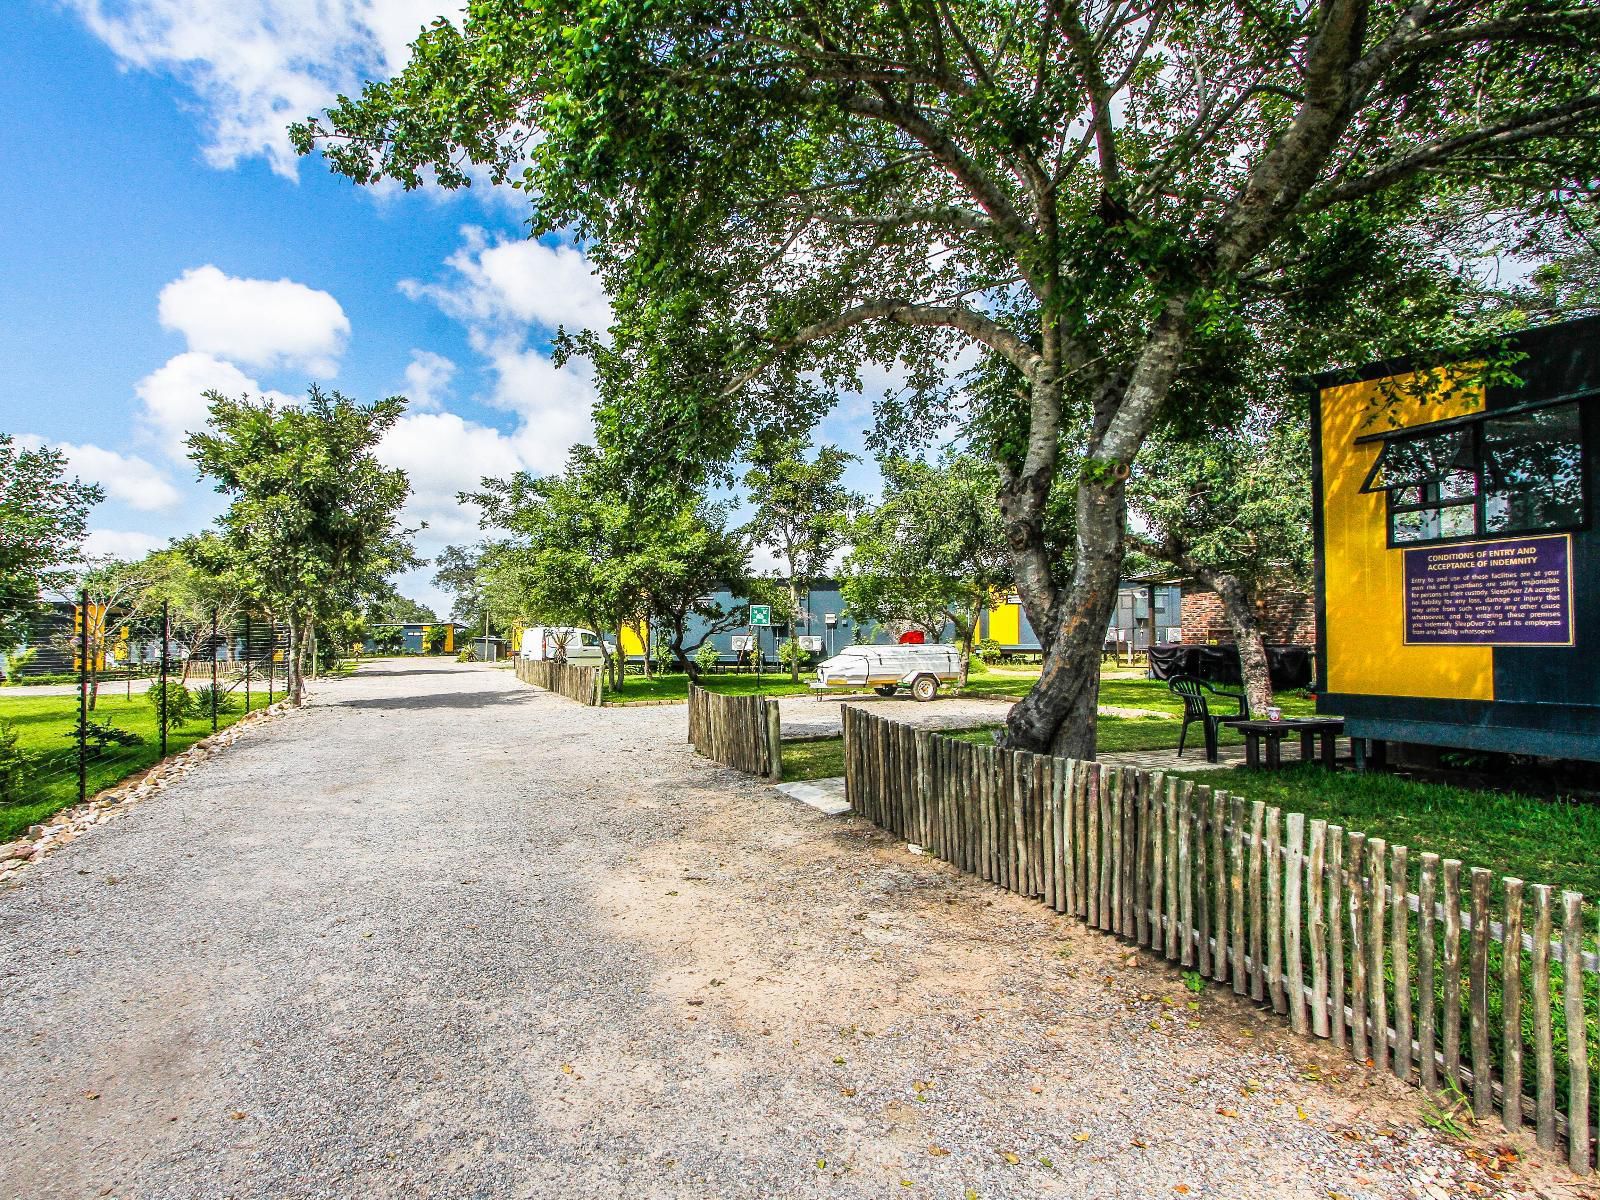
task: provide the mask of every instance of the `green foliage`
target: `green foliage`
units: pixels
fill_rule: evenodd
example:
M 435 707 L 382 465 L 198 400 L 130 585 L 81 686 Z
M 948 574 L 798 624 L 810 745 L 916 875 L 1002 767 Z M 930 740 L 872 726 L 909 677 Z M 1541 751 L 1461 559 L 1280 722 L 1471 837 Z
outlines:
M 653 668 L 657 671 L 663 673 L 670 669 L 674 661 L 674 656 L 671 644 L 659 638 L 651 640 L 651 660 Z
M 23 678 L 27 669 L 37 657 L 37 648 L 30 648 L 25 650 L 13 652 L 5 655 L 5 678 L 7 682 L 17 682 Z
M 484 546 L 463 547 L 451 545 L 447 547 L 435 557 L 433 583 L 454 596 L 449 616 L 453 620 L 464 623 L 481 623 L 485 611 L 486 599 L 480 573 L 483 566 Z M 428 620 L 434 619 L 430 613 Z
M 88 511 L 103 499 L 102 489 L 67 478 L 67 459 L 61 451 L 48 447 L 19 450 L 11 434 L 0 433 L 0 653 L 23 642 L 29 618 L 36 612 L 41 595 L 65 587 L 70 577 L 67 567 L 77 555 L 86 531 Z
M 979 659 L 986 664 L 998 662 L 1004 650 L 999 642 L 991 638 L 985 638 L 979 641 L 974 652 Z
M 124 747 L 141 745 L 145 739 L 138 733 L 104 721 L 90 720 L 85 723 L 84 732 L 86 742 L 99 750 L 104 750 L 114 745 Z M 75 730 L 69 736 L 75 743 L 77 734 Z
M 796 639 L 792 637 L 783 640 L 778 647 L 777 656 L 782 665 L 794 671 L 798 670 L 806 666 L 812 659 L 812 652 L 805 650 Z
M 1130 17 L 1122 5 L 868 4 L 831 0 L 806 5 L 556 0 L 535 6 L 489 1 L 423 32 L 406 69 L 291 131 L 296 145 L 357 181 L 466 186 L 477 171 L 524 189 L 534 236 L 571 229 L 596 264 L 612 298 L 613 328 L 562 336 L 557 354 L 586 353 L 596 364 L 598 438 L 633 478 L 653 484 L 732 480 L 739 456 L 806 429 L 874 364 L 904 379 L 874 405 L 883 446 L 964 432 L 1000 473 L 1015 574 L 1035 628 L 1065 631 L 1049 651 L 1063 685 L 1024 707 L 1013 729 L 1036 749 L 1070 708 L 1113 604 L 1126 518 L 1120 481 L 1159 427 L 1185 439 L 1234 425 L 1245 394 L 1230 377 L 1361 297 L 1381 296 L 1408 255 L 1447 268 L 1486 233 L 1576 209 L 1600 171 L 1600 100 L 1592 86 L 1600 19 L 1592 7 L 1541 8 L 1524 0 L 1465 0 L 1451 7 L 1275 0 L 1245 10 L 1184 0 Z M 1382 326 L 1387 354 L 1412 348 L 1423 329 L 1401 293 Z M 971 390 L 951 385 L 948 366 L 963 351 L 978 358 Z M 1072 513 L 1072 537 L 1050 544 L 1050 513 Z M 1064 562 L 1061 544 L 1093 548 Z M 1328 346 L 1324 367 L 1351 362 Z
M 963 642 L 972 637 L 980 611 L 996 591 L 1011 584 L 1011 565 L 995 497 L 1000 482 L 993 468 L 976 456 L 947 454 L 937 466 L 915 459 L 891 458 L 883 460 L 884 492 L 881 504 L 864 512 L 853 526 L 853 547 L 844 560 L 841 589 L 848 610 L 856 620 L 910 624 L 937 642 L 949 623 Z
M 20 747 L 18 733 L 10 721 L 0 718 L 0 804 L 8 805 L 18 803 L 25 793 L 25 784 L 32 767 L 32 756 Z
M 470 645 L 460 650 L 456 656 L 457 663 L 465 663 L 474 661 L 475 655 L 473 648 Z
M 194 696 L 182 683 L 169 680 L 164 684 L 159 681 L 153 681 L 144 694 L 146 701 L 155 712 L 158 724 L 164 719 L 169 729 L 180 727 L 196 715 Z
M 400 418 L 406 401 L 392 397 L 367 406 L 312 385 L 304 405 L 280 407 L 267 400 L 232 399 L 211 391 L 208 430 L 189 437 L 190 457 L 231 501 L 218 521 L 216 535 L 194 545 L 193 556 L 214 574 L 228 578 L 290 624 L 297 638 L 313 624 L 333 620 L 384 590 L 387 576 L 415 564 L 408 531 L 400 529 L 397 516 L 410 490 L 404 471 L 382 467 L 373 450 Z M 291 690 L 298 692 L 302 652 L 298 643 L 290 662 Z
M 449 628 L 441 623 L 427 627 L 423 639 L 425 653 L 435 655 L 443 653 L 449 636 Z
M 195 719 L 208 720 L 212 712 L 213 694 L 215 693 L 216 711 L 219 715 L 232 713 L 243 709 L 242 701 L 220 686 L 215 689 L 209 684 L 205 684 L 193 690 L 190 700 L 189 712 Z
M 697 649 L 693 657 L 696 666 L 703 672 L 709 672 L 719 663 L 720 655 L 715 643 L 708 638 Z

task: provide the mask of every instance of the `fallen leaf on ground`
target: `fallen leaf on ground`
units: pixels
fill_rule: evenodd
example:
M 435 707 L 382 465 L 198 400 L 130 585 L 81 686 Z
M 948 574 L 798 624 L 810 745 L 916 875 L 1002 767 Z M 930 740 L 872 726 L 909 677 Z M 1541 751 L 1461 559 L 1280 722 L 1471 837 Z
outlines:
M 939 1157 L 949 1156 L 950 1150 L 936 1144 L 930 1144 L 929 1149 L 930 1156 Z
M 1086 1131 L 1079 1131 L 1073 1135 L 1073 1140 L 1080 1143 L 1085 1142 L 1091 1137 L 1090 1133 Z
M 236 1121 L 241 1121 L 245 1119 L 247 1115 L 245 1112 L 236 1110 L 228 1114 L 230 1119 Z

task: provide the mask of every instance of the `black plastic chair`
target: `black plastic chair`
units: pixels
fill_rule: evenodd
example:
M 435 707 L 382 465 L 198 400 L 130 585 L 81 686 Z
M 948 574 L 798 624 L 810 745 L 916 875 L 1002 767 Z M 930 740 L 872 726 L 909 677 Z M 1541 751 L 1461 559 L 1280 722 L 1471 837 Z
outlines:
M 1218 731 L 1220 726 L 1250 720 L 1248 701 L 1244 694 L 1218 689 L 1206 682 L 1193 676 L 1179 675 L 1168 680 L 1169 691 L 1183 699 L 1185 709 L 1177 756 L 1182 755 L 1185 746 L 1187 731 L 1191 723 L 1200 722 L 1204 731 L 1207 762 L 1218 762 Z M 1233 714 L 1214 714 L 1210 711 L 1207 694 L 1220 699 L 1225 698 L 1237 702 L 1237 712 Z

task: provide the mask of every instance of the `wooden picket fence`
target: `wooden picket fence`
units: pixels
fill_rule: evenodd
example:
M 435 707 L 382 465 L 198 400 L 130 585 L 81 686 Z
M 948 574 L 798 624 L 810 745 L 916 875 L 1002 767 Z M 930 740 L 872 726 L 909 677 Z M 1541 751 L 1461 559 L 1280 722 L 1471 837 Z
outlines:
M 1590 1068 L 1597 1051 L 1600 958 L 1584 949 L 1584 897 L 1469 869 L 1463 900 L 1463 864 L 1320 821 L 1155 772 L 1013 751 L 936 735 L 848 706 L 843 709 L 846 797 L 856 813 L 966 871 L 1131 941 L 1281 1013 L 1296 1032 L 1329 1039 L 1360 1061 L 1429 1090 L 1461 1096 L 1480 1120 L 1498 1114 L 1508 1131 L 1531 1125 L 1541 1147 L 1565 1143 L 1571 1169 L 1587 1175 L 1594 1161 Z
M 781 726 L 777 701 L 760 696 L 731 696 L 710 691 L 690 683 L 688 717 L 688 740 L 699 753 L 729 767 L 778 781 L 781 777 Z
M 513 660 L 516 677 L 523 682 L 551 691 L 584 705 L 599 706 L 602 702 L 601 668 L 593 666 L 581 666 L 545 660 L 535 660 L 518 657 Z

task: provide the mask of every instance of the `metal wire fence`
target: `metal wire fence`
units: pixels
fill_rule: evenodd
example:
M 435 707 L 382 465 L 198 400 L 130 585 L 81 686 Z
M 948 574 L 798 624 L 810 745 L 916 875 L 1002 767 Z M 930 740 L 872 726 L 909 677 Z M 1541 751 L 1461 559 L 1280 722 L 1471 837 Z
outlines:
M 192 746 L 195 742 L 282 698 L 287 684 L 287 628 L 249 612 L 177 611 L 169 604 L 137 612 L 106 611 L 85 593 L 68 602 L 45 606 L 31 622 L 24 646 L 8 656 L 7 685 L 0 693 L 0 841 L 15 837 L 60 810 Z

